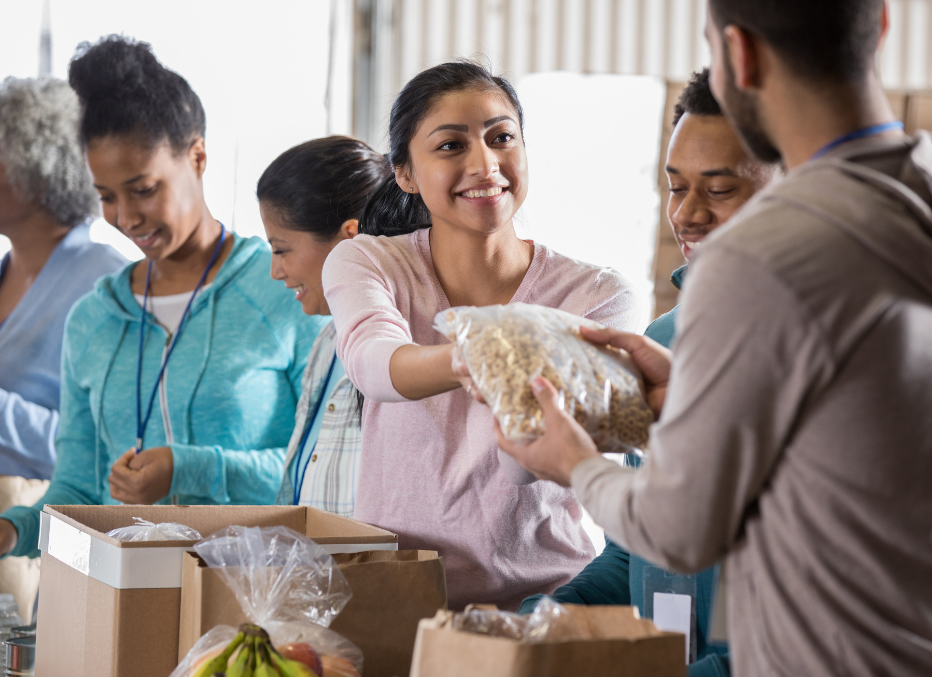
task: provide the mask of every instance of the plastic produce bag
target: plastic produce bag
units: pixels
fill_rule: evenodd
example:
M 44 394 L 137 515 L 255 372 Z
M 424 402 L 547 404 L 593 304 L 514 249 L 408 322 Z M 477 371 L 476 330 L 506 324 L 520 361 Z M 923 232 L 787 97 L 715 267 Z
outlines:
M 156 524 L 138 517 L 134 517 L 135 525 L 111 530 L 107 535 L 120 541 L 125 542 L 154 541 L 183 540 L 202 540 L 201 534 L 194 529 L 178 523 L 162 523 Z
M 454 616 L 453 623 L 453 629 L 460 631 L 512 639 L 522 641 L 524 637 L 527 617 L 510 612 L 483 608 L 468 607 L 465 611 Z
M 530 615 L 524 616 L 510 612 L 484 608 L 470 607 L 454 616 L 453 628 L 460 631 L 511 639 L 524 643 L 533 644 L 561 641 L 568 641 L 585 638 L 585 634 L 571 614 L 557 602 L 547 596 L 538 601 Z
M 538 601 L 531 614 L 527 616 L 524 639 L 525 643 L 537 643 L 578 640 L 586 638 L 586 635 L 572 615 L 561 605 L 549 597 L 544 596 Z
M 330 555 L 314 541 L 286 527 L 251 528 L 232 526 L 215 533 L 193 547 L 198 555 L 221 576 L 234 593 L 245 615 L 256 630 L 264 631 L 273 647 L 287 658 L 312 655 L 305 664 L 317 662 L 308 674 L 318 677 L 358 677 L 362 671 L 363 657 L 361 651 L 351 642 L 327 627 L 346 605 L 352 594 L 347 581 Z M 199 673 L 209 661 L 222 653 L 245 627 L 217 626 L 201 637 L 170 677 L 202 677 Z M 235 651 L 229 656 L 231 664 L 240 654 Z M 275 671 L 269 675 L 287 674 Z
M 602 328 L 598 323 L 553 308 L 515 303 L 502 306 L 452 308 L 435 315 L 435 328 L 455 343 L 475 385 L 496 416 L 506 438 L 513 441 L 530 441 L 544 434 L 543 414 L 530 387 L 530 381 L 539 376 L 547 378 L 560 394 L 561 407 L 585 428 L 601 451 L 618 453 L 645 446 L 655 416 L 645 400 L 642 376 L 628 353 L 614 348 L 595 346 L 578 335 L 580 326 Z

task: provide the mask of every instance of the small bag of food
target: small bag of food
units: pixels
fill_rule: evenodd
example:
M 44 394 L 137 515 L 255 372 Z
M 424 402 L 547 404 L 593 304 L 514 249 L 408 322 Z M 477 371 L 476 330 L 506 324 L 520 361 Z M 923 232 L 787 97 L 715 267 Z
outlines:
M 580 337 L 579 327 L 602 328 L 599 324 L 557 309 L 519 303 L 485 307 L 458 307 L 437 313 L 434 327 L 455 343 L 476 387 L 496 417 L 506 438 L 513 441 L 530 441 L 544 434 L 543 414 L 530 387 L 530 382 L 539 375 L 547 378 L 560 394 L 561 407 L 583 426 L 602 452 L 624 452 L 644 448 L 654 416 L 644 397 L 644 385 L 640 372 L 627 352 L 613 348 L 597 346 Z
M 452 627 L 459 631 L 510 639 L 525 643 L 534 644 L 581 639 L 586 635 L 569 612 L 557 602 L 545 596 L 538 601 L 531 614 L 525 616 L 482 605 L 469 606 L 464 612 L 454 614 Z
M 162 523 L 156 524 L 138 517 L 134 517 L 136 524 L 131 526 L 114 529 L 106 534 L 111 537 L 123 542 L 182 540 L 202 540 L 201 534 L 194 529 L 178 523 Z
M 212 677 L 216 672 L 230 676 L 248 674 L 260 674 L 305 677 L 360 677 L 364 657 L 358 647 L 328 627 L 352 597 L 349 585 L 331 556 L 320 546 L 305 536 L 285 527 L 247 527 L 233 526 L 217 532 L 193 547 L 198 555 L 223 578 L 235 595 L 249 622 L 237 628 L 221 625 L 202 635 L 170 677 Z

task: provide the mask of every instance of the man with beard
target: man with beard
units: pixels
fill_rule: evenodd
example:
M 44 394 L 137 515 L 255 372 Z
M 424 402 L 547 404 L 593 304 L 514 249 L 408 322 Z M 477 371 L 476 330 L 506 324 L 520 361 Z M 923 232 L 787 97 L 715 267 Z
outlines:
M 710 89 L 708 68 L 693 74 L 674 107 L 673 128 L 665 163 L 669 189 L 667 213 L 675 239 L 687 261 L 700 249 L 705 237 L 728 221 L 751 197 L 769 183 L 777 171 L 777 165 L 762 162 L 748 155 L 723 114 Z M 659 573 L 652 564 L 608 541 L 602 553 L 570 582 L 556 589 L 551 597 L 559 602 L 592 605 L 635 605 L 645 614 L 651 600 L 651 578 Z M 689 677 L 726 677 L 729 673 L 727 646 L 709 642 L 709 627 L 716 576 L 715 567 L 696 573 L 694 599 L 696 610 L 695 631 L 691 635 L 696 660 L 689 665 Z M 657 319 L 647 329 L 644 335 L 669 348 L 674 337 L 678 306 Z M 684 265 L 672 273 L 671 284 L 682 290 L 688 266 Z M 543 595 L 535 595 L 523 600 L 519 613 L 530 613 Z M 631 454 L 628 460 L 636 464 L 637 457 Z M 683 579 L 689 588 L 693 579 Z
M 711 88 L 748 149 L 763 160 L 783 159 L 788 175 L 756 196 L 693 257 L 673 356 L 649 339 L 607 330 L 584 333 L 589 339 L 629 350 L 645 375 L 648 401 L 661 418 L 651 434 L 649 461 L 636 471 L 603 458 L 580 426 L 560 410 L 554 389 L 542 378 L 531 383 L 545 414 L 546 436 L 527 446 L 517 446 L 499 438 L 501 447 L 538 476 L 570 485 L 609 537 L 642 557 L 680 572 L 698 571 L 725 557 L 729 584 L 727 611 L 733 669 L 736 675 L 932 675 L 932 325 L 932 138 L 925 131 L 907 138 L 894 117 L 875 72 L 874 55 L 888 22 L 884 0 L 710 0 L 706 31 L 713 57 Z

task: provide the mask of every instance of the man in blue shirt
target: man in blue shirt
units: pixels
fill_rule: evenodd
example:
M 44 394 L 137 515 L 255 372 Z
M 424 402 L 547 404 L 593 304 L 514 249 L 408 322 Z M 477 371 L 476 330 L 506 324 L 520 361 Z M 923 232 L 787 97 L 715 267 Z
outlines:
M 777 166 L 761 162 L 747 154 L 722 112 L 709 87 L 709 69 L 704 69 L 694 74 L 682 93 L 674 109 L 673 132 L 668 148 L 665 169 L 669 186 L 667 213 L 675 239 L 687 263 L 672 274 L 671 282 L 678 290 L 682 289 L 689 261 L 694 252 L 700 248 L 706 235 L 723 224 L 757 192 L 767 185 L 778 171 Z M 644 333 L 668 348 L 673 342 L 678 307 L 659 317 Z

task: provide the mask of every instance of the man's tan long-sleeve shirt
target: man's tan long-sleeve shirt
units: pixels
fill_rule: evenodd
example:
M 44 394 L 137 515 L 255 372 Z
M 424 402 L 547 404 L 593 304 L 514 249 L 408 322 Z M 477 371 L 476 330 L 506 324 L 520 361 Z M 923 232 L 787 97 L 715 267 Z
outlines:
M 735 674 L 741 677 L 843 675 L 932 675 L 932 179 L 932 136 L 922 133 L 907 140 L 867 139 L 843 145 L 821 159 L 791 171 L 784 180 L 748 203 L 727 226 L 717 231 L 693 262 L 680 316 L 673 372 L 662 417 L 652 433 L 650 461 L 636 472 L 599 458 L 577 465 L 571 482 L 583 504 L 612 539 L 642 557 L 680 571 L 696 571 L 727 557 L 729 572 L 729 631 Z

